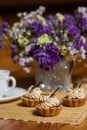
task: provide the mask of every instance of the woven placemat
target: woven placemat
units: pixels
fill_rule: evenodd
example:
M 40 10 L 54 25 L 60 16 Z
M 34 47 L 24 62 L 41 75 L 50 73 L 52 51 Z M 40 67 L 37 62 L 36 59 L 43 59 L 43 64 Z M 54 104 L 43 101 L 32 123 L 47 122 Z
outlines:
M 1 103 L 0 106 L 0 118 L 9 119 L 14 119 L 19 120 L 19 119 L 27 121 L 35 121 L 39 123 L 40 122 L 44 122 L 59 123 L 63 124 L 78 125 L 85 119 L 86 116 L 87 118 L 87 100 L 84 106 L 78 107 L 64 107 L 64 105 L 59 115 L 54 117 L 43 117 L 36 114 L 36 111 L 34 107 L 26 107 L 22 105 L 21 100 L 16 100 L 16 101 L 5 103 Z M 59 92 L 55 95 L 57 95 L 57 97 L 61 99 L 61 98 L 65 96 L 65 93 L 63 92 Z M 87 85 L 83 85 L 84 88 L 85 86 L 86 94 L 87 96 Z

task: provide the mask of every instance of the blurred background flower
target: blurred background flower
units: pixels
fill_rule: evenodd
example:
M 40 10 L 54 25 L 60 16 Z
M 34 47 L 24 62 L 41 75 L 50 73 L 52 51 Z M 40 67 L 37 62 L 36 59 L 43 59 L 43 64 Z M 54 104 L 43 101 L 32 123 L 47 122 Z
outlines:
M 2 50 L 3 46 L 2 41 L 3 43 L 3 38 L 6 38 L 6 35 L 9 25 L 7 22 L 3 22 L 0 26 L 0 50 Z

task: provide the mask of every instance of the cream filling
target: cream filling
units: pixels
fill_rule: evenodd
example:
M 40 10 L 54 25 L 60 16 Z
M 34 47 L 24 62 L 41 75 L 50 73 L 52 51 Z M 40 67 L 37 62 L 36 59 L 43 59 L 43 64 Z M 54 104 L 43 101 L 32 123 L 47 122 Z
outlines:
M 49 99 L 43 102 L 42 102 L 39 104 L 38 105 L 44 108 L 55 107 L 60 105 L 60 101 L 55 97 L 50 97 Z
M 40 97 L 40 101 L 43 102 L 48 100 L 50 96 L 51 95 L 41 95 Z
M 66 93 L 66 96 L 69 98 L 85 98 L 85 92 L 84 88 L 77 88 L 73 89 L 68 89 Z
M 42 92 L 39 87 L 37 87 L 33 89 L 32 90 L 33 84 L 32 87 L 31 85 L 25 95 L 25 97 L 27 97 L 31 99 L 35 99 L 35 98 L 39 99 L 39 98 L 42 93 Z

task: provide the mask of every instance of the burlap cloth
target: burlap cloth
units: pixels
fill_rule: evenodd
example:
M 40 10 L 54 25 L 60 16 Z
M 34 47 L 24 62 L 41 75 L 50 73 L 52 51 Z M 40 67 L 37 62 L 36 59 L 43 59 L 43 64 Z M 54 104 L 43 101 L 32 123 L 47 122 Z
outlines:
M 19 119 L 27 121 L 35 121 L 39 123 L 40 122 L 44 122 L 59 123 L 63 124 L 78 125 L 85 119 L 86 116 L 87 118 L 87 100 L 84 106 L 78 107 L 64 107 L 64 105 L 59 115 L 54 117 L 44 117 L 37 115 L 36 111 L 34 107 L 27 107 L 23 106 L 20 99 L 18 100 L 6 103 L 1 103 L 0 106 L 0 118 L 9 119 L 14 119 L 19 120 Z M 63 92 L 59 92 L 55 95 L 57 95 L 57 97 L 61 99 L 61 98 L 65 96 L 65 93 Z M 87 85 L 85 84 L 82 86 L 85 87 L 86 93 L 87 96 Z

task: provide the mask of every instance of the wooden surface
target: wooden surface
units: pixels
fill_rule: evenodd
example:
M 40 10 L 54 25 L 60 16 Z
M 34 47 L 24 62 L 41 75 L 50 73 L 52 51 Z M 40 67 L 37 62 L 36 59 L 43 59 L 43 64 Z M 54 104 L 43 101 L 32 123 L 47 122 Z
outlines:
M 16 120 L 6 120 L 0 119 L 0 130 L 87 130 L 87 117 L 80 125 L 76 126 L 72 126 L 67 124 L 68 125 L 56 124 L 58 123 L 55 124 L 47 123 L 37 122 L 39 123 L 33 122 L 28 122 L 30 121 L 26 122 L 28 121 Z

